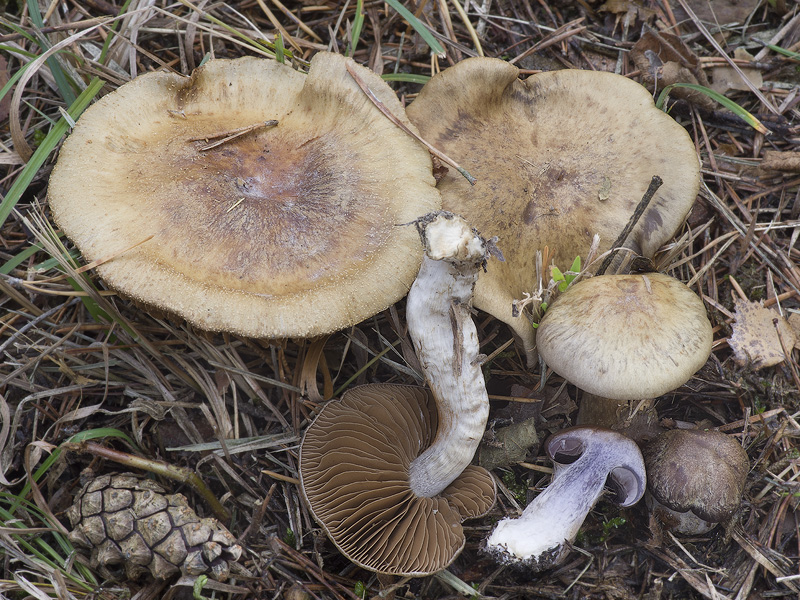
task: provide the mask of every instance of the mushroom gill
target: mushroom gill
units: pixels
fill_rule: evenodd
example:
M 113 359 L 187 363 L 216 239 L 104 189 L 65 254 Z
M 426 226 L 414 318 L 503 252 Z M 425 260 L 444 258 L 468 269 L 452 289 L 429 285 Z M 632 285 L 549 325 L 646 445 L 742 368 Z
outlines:
M 350 389 L 337 401 L 328 402 L 306 432 L 301 446 L 300 463 L 301 490 L 314 517 L 343 554 L 360 566 L 381 573 L 418 576 L 429 574 L 447 567 L 464 547 L 465 539 L 461 524 L 464 519 L 482 516 L 492 507 L 495 497 L 494 480 L 485 469 L 471 465 L 438 496 L 420 498 L 410 489 L 408 468 L 412 461 L 431 444 L 437 429 L 436 410 L 430 393 L 421 387 L 390 384 L 369 384 Z

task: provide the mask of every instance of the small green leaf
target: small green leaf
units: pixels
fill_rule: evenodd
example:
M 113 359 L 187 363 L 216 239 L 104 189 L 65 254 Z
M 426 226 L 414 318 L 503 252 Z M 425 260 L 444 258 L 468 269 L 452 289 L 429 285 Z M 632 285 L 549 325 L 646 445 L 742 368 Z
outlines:
M 566 279 L 565 278 L 562 272 L 554 265 L 552 266 L 551 267 L 551 276 L 554 281 L 563 281 Z
M 286 532 L 284 536 L 284 542 L 288 545 L 294 547 L 296 544 L 296 538 L 295 534 L 292 529 L 287 527 Z
M 544 312 L 546 311 L 548 307 L 548 303 L 546 302 L 542 302 L 540 306 L 540 307 L 543 313 Z
M 193 596 L 194 600 L 208 600 L 204 595 L 203 597 L 202 591 L 208 580 L 208 575 L 200 575 L 194 583 L 193 588 Z
M 362 599 L 366 598 L 367 589 L 363 582 L 359 580 L 355 583 L 354 587 L 354 591 L 355 595 Z
M 581 260 L 580 256 L 576 256 L 569 270 L 575 273 L 579 273 L 581 269 Z
M 570 278 L 566 280 L 561 282 L 558 286 L 558 290 L 562 293 L 566 291 L 569 285 Z

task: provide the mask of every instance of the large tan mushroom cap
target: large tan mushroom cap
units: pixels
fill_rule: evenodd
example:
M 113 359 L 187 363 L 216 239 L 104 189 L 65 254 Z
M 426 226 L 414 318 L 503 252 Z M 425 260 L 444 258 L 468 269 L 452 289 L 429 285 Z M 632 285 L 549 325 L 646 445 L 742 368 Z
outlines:
M 494 480 L 485 469 L 471 465 L 441 494 L 433 497 L 418 497 L 410 490 L 408 470 L 411 461 L 430 445 L 437 429 L 436 410 L 430 393 L 423 388 L 389 384 L 370 384 L 348 390 L 339 401 L 330 402 L 307 430 L 301 446 L 300 463 L 301 488 L 313 515 L 343 554 L 364 568 L 383 573 L 419 576 L 435 572 L 447 567 L 463 548 L 465 541 L 461 521 L 485 514 L 495 504 Z
M 600 252 L 610 248 L 627 223 L 655 174 L 664 181 L 629 239 L 630 248 L 649 257 L 677 231 L 695 200 L 699 185 L 699 164 L 691 138 L 679 124 L 655 107 L 648 90 L 625 77 L 603 72 L 564 70 L 533 75 L 524 81 L 517 80 L 518 70 L 502 60 L 476 57 L 462 62 L 433 77 L 406 111 L 424 138 L 458 162 L 478 179 L 474 187 L 453 170 L 439 182 L 444 209 L 460 214 L 485 236 L 497 235 L 506 261 L 479 277 L 473 305 L 508 323 L 531 349 L 533 330 L 525 317 L 512 317 L 512 302 L 536 287 L 535 252 L 548 246 L 557 266 L 567 269 L 577 255 L 586 256 L 595 233 L 600 235 Z
M 252 58 L 211 61 L 188 77 L 162 72 L 143 75 L 100 100 L 83 115 L 63 148 L 50 182 L 49 198 L 54 218 L 89 261 L 115 257 L 97 269 L 110 286 L 135 299 L 179 315 L 203 329 L 229 331 L 254 337 L 309 336 L 338 330 L 373 315 L 402 297 L 413 282 L 422 256 L 414 227 L 396 227 L 439 207 L 440 199 L 435 189 L 428 152 L 380 113 L 345 70 L 349 63 L 395 116 L 409 123 L 395 94 L 377 75 L 339 55 L 321 52 L 314 57 L 308 76 L 274 61 Z M 277 126 L 264 126 L 205 150 L 225 133 L 275 119 Z
M 557 298 L 548 309 L 537 331 L 537 348 L 547 364 L 557 373 L 581 389 L 596 395 L 617 400 L 629 400 L 657 397 L 681 386 L 708 360 L 713 339 L 712 328 L 701 300 L 680 281 L 658 272 L 636 275 L 602 275 L 578 282 Z

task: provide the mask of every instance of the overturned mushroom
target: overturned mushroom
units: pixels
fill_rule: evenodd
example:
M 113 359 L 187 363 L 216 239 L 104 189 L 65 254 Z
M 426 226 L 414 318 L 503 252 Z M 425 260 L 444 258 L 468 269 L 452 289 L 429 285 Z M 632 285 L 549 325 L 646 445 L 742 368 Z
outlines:
M 461 521 L 485 514 L 495 503 L 494 479 L 482 467 L 468 466 L 443 492 L 432 497 L 421 497 L 412 490 L 409 480 L 409 466 L 432 441 L 437 429 L 436 411 L 430 393 L 419 387 L 388 384 L 371 384 L 349 389 L 340 400 L 328 403 L 305 433 L 300 452 L 301 489 L 314 516 L 344 555 L 362 567 L 382 573 L 420 576 L 435 572 L 448 566 L 463 548 L 465 541 Z
M 716 524 L 728 520 L 736 511 L 740 505 L 749 468 L 749 462 L 746 452 L 735 439 L 719 431 L 675 429 L 663 433 L 644 446 L 643 452 L 648 475 L 648 491 L 652 498 L 652 514 L 668 529 L 687 535 L 701 535 L 711 530 Z
M 406 312 L 409 331 L 421 366 L 436 401 L 439 425 L 433 444 L 409 466 L 412 490 L 419 496 L 434 496 L 448 486 L 471 461 L 485 430 L 489 411 L 489 401 L 481 368 L 477 332 L 471 317 L 471 299 L 476 280 L 489 255 L 486 241 L 459 216 L 444 212 L 431 214 L 417 223 L 425 248 L 425 255 L 418 275 L 408 295 Z
M 549 486 L 527 506 L 520 518 L 501 520 L 487 540 L 487 550 L 502 560 L 521 561 L 535 570 L 542 570 L 558 564 L 567 556 L 569 549 L 589 511 L 594 507 L 608 485 L 613 492 L 615 501 L 623 507 L 635 504 L 644 494 L 646 482 L 644 461 L 636 443 L 624 436 L 610 430 L 591 427 L 576 427 L 561 431 L 550 438 L 546 445 L 547 453 L 554 463 L 553 479 Z
M 524 342 L 530 361 L 535 333 L 526 318 L 512 316 L 512 302 L 537 288 L 536 251 L 548 247 L 556 265 L 565 270 L 576 256 L 586 256 L 594 234 L 600 234 L 600 253 L 609 249 L 629 220 L 654 175 L 664 180 L 625 245 L 648 258 L 674 234 L 694 203 L 699 185 L 699 162 L 691 138 L 681 126 L 654 105 L 650 92 L 628 78 L 608 73 L 567 69 L 536 74 L 520 82 L 517 68 L 498 59 L 474 58 L 463 61 L 433 77 L 406 111 L 423 136 L 478 178 L 473 187 L 457 173 L 448 173 L 439 183 L 444 209 L 460 214 L 477 230 L 497 235 L 507 261 L 479 277 L 473 304 L 509 324 Z
M 414 230 L 394 226 L 439 208 L 428 151 L 383 116 L 346 72 L 349 64 L 395 117 L 410 125 L 393 91 L 377 75 L 339 55 L 323 52 L 314 56 L 308 76 L 275 61 L 252 58 L 210 61 L 188 77 L 166 72 L 146 73 L 101 99 L 84 113 L 64 145 L 50 181 L 48 196 L 54 219 L 90 262 L 99 261 L 97 269 L 108 285 L 139 302 L 179 315 L 200 328 L 257 337 L 312 336 L 340 329 L 377 313 L 407 294 L 422 257 Z
M 649 409 L 648 401 L 683 385 L 708 360 L 713 339 L 712 330 L 702 300 L 680 281 L 659 273 L 596 276 L 574 284 L 555 300 L 544 315 L 537 333 L 537 347 L 542 358 L 554 371 L 592 396 L 583 400 L 592 404 L 590 417 L 583 422 L 617 429 L 641 401 Z M 641 436 L 645 436 L 648 423 L 644 423 Z M 645 416 L 645 420 L 656 420 L 652 414 Z

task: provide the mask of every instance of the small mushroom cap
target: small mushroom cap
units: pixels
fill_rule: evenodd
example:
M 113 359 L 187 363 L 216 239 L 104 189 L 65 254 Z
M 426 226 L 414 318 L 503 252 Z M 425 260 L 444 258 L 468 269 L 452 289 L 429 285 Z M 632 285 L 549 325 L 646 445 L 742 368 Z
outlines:
M 485 469 L 471 465 L 439 495 L 430 498 L 417 496 L 410 490 L 408 466 L 433 440 L 437 427 L 436 410 L 430 393 L 421 387 L 387 384 L 370 384 L 349 389 L 340 400 L 328 403 L 306 432 L 301 446 L 300 461 L 301 490 L 314 516 L 340 551 L 359 566 L 382 573 L 419 576 L 436 572 L 448 566 L 464 547 L 465 539 L 461 524 L 464 519 L 481 516 L 490 510 L 495 500 L 494 480 Z
M 690 511 L 702 519 L 715 523 L 721 522 L 732 515 L 739 507 L 749 469 L 747 453 L 735 439 L 721 432 L 712 430 L 690 430 L 676 429 L 662 433 L 646 445 L 643 450 L 648 477 L 648 490 L 654 498 L 667 507 L 678 512 Z
M 418 270 L 422 255 L 414 227 L 396 227 L 440 207 L 428 151 L 387 119 L 356 84 L 345 68 L 350 64 L 390 111 L 410 126 L 396 95 L 377 75 L 339 55 L 323 52 L 314 56 L 308 76 L 275 61 L 252 58 L 211 61 L 188 77 L 166 72 L 146 73 L 101 99 L 84 113 L 63 147 L 48 190 L 53 217 L 89 261 L 108 260 L 97 269 L 108 284 L 133 299 L 179 315 L 202 329 L 228 331 L 253 337 L 311 336 L 338 330 L 377 313 L 406 294 Z
M 649 91 L 629 79 L 609 73 L 568 69 L 537 74 L 521 81 L 516 67 L 495 58 L 470 58 L 433 77 L 406 111 L 424 138 L 465 167 L 478 181 L 473 187 L 458 172 L 450 171 L 439 183 L 444 209 L 460 214 L 485 236 L 497 236 L 506 261 L 481 276 L 476 287 L 474 305 L 511 325 L 529 347 L 533 342 L 533 331 L 525 317 L 512 317 L 512 302 L 536 287 L 536 252 L 548 246 L 557 266 L 567 269 L 577 255 L 586 256 L 595 233 L 600 235 L 600 252 L 609 249 L 624 228 L 655 174 L 664 181 L 628 241 L 634 251 L 649 257 L 676 232 L 693 205 L 699 188 L 699 162 L 690 135 L 670 117 L 655 107 Z
M 596 395 L 617 400 L 628 400 L 657 397 L 682 385 L 707 361 L 714 336 L 703 303 L 689 288 L 674 278 L 658 273 L 622 275 L 605 275 L 583 280 L 571 286 L 553 302 L 545 314 L 537 331 L 537 348 L 547 364 L 557 373 L 581 389 Z

